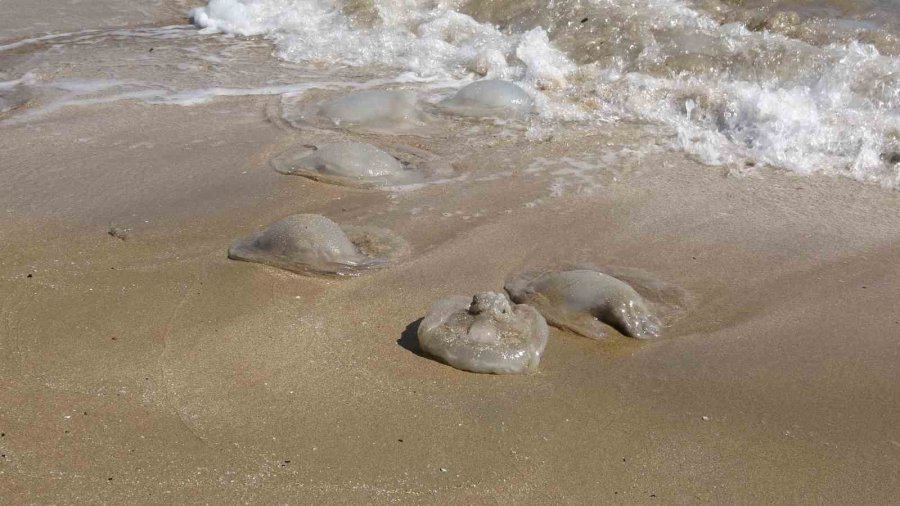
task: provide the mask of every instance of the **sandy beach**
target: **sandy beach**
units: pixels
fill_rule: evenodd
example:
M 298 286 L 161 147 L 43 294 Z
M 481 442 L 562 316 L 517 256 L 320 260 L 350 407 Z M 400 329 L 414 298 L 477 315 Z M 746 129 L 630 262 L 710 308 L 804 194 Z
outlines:
M 402 192 L 352 188 L 278 174 L 268 165 L 273 156 L 298 143 L 317 143 L 348 134 L 292 127 L 277 117 L 285 103 L 276 94 L 215 97 L 193 105 L 122 99 L 48 107 L 40 99 L 0 118 L 0 249 L 0 502 L 11 504 L 135 503 L 696 504 L 891 504 L 900 501 L 900 311 L 900 192 L 874 184 L 763 168 L 744 174 L 699 163 L 689 155 L 668 149 L 668 128 L 623 122 L 588 130 L 573 128 L 536 140 L 469 123 L 426 136 L 354 135 L 359 139 L 409 145 L 451 162 L 458 178 Z M 415 328 L 434 300 L 502 288 L 506 277 L 527 268 L 583 262 L 643 269 L 690 292 L 693 303 L 661 340 L 641 341 L 618 336 L 599 342 L 553 328 L 538 373 L 518 376 L 477 375 L 451 368 L 420 353 Z M 230 242 L 294 212 L 324 214 L 339 223 L 389 228 L 409 241 L 411 253 L 396 265 L 352 279 L 302 276 L 226 257 Z M 88 15 L 50 27 L 36 24 L 40 9 L 20 1 L 10 8 L 26 22 L 2 21 L 0 45 L 41 33 L 84 29 Z M 105 26 L 185 24 L 179 3 L 94 23 Z M 549 191 L 570 159 L 599 161 L 613 146 L 618 156 L 557 192 Z M 36 62 L 31 44 L 0 53 L 0 69 L 9 74 Z M 70 75 L 112 72 L 101 59 L 79 62 L 68 57 Z M 133 50 L 130 43 L 109 42 L 100 56 Z M 247 66 L 271 52 L 250 42 Z M 484 129 L 479 144 L 457 142 L 470 129 Z M 182 76 L 162 63 L 139 72 L 172 72 L 173 82 Z

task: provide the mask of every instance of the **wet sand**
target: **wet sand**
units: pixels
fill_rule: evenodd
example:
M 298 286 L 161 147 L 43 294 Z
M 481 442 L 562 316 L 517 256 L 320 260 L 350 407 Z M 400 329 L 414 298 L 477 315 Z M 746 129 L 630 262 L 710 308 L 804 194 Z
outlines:
M 668 150 L 658 150 L 601 175 L 601 185 L 588 194 L 572 188 L 558 198 L 547 193 L 555 178 L 549 171 L 523 172 L 535 159 L 603 153 L 611 145 L 654 143 L 646 128 L 621 124 L 589 135 L 575 132 L 542 142 L 496 137 L 477 150 L 449 142 L 428 148 L 450 159 L 469 179 L 402 192 L 352 189 L 276 174 L 268 159 L 294 142 L 316 142 L 321 134 L 292 130 L 271 119 L 274 98 L 241 96 L 190 107 L 121 102 L 65 108 L 0 131 L 0 199 L 5 217 L 0 223 L 0 497 L 9 504 L 94 502 L 563 503 L 894 503 L 900 486 L 900 342 L 900 229 L 897 225 L 898 193 L 841 179 L 795 177 L 775 170 L 737 178 Z M 571 260 L 642 268 L 691 291 L 695 307 L 661 340 L 645 343 L 618 337 L 600 343 L 554 329 L 537 375 L 487 377 L 456 370 L 419 355 L 414 336 L 417 321 L 438 297 L 499 289 L 510 272 Z M 338 222 L 390 228 L 410 241 L 413 256 L 392 268 L 349 280 L 305 277 L 225 258 L 229 242 L 290 213 L 322 213 Z M 108 235 L 110 224 L 127 231 L 124 240 Z

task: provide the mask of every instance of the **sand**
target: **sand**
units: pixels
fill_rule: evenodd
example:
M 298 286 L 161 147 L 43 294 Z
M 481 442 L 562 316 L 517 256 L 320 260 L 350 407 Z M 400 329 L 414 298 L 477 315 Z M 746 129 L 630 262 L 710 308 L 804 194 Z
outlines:
M 122 102 L 62 108 L 22 124 L 0 126 L 0 295 L 0 497 L 4 503 L 547 503 L 886 504 L 900 501 L 900 342 L 900 229 L 896 222 L 900 193 L 842 179 L 797 177 L 770 169 L 739 178 L 662 149 L 604 175 L 593 190 L 570 188 L 560 197 L 548 193 L 553 175 L 516 173 L 537 159 L 603 153 L 608 143 L 653 144 L 645 128 L 622 124 L 590 135 L 574 132 L 544 142 L 492 138 L 490 154 L 450 143 L 429 147 L 475 177 L 405 192 L 352 189 L 276 174 L 267 161 L 291 142 L 320 140 L 271 120 L 274 97 L 232 97 L 193 107 Z M 499 289 L 509 273 L 570 260 L 643 268 L 692 292 L 695 305 L 661 340 L 646 343 L 618 337 L 599 343 L 554 328 L 538 374 L 488 377 L 459 371 L 421 356 L 414 339 L 416 322 L 438 297 Z M 414 253 L 398 266 L 350 280 L 305 277 L 226 258 L 230 241 L 292 213 L 320 213 L 342 223 L 390 228 L 408 239 Z M 111 223 L 125 239 L 109 236 Z

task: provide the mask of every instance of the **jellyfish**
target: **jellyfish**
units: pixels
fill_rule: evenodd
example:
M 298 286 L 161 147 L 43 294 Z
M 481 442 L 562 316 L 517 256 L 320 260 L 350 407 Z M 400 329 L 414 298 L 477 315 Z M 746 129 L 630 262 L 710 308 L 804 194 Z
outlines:
M 317 148 L 306 146 L 298 151 L 290 151 L 272 160 L 272 164 L 276 171 L 284 174 L 297 175 L 330 183 L 363 186 L 416 182 L 421 179 L 415 170 L 406 169 L 398 159 L 373 145 L 355 142 L 327 143 Z
M 608 335 L 608 325 L 627 336 L 642 339 L 658 337 L 662 331 L 663 323 L 642 296 L 628 283 L 600 271 L 587 269 L 568 270 L 527 273 L 513 278 L 504 286 L 513 301 L 532 305 L 545 317 L 549 324 L 590 338 L 599 339 Z
M 424 125 L 425 121 L 424 113 L 419 109 L 415 93 L 405 90 L 395 91 L 373 90 L 353 93 L 336 99 L 325 104 L 319 108 L 319 114 L 332 122 L 335 126 L 346 128 L 388 132 L 409 130 Z
M 228 253 L 230 259 L 261 263 L 301 274 L 356 275 L 367 270 L 380 267 L 395 260 L 406 252 L 406 244 L 403 239 L 386 230 L 367 227 L 340 226 L 324 216 L 308 214 L 296 214 L 277 221 L 264 230 L 233 242 Z
M 455 96 L 439 103 L 438 107 L 448 113 L 463 116 L 489 117 L 508 118 L 525 116 L 533 110 L 534 104 L 533 99 L 521 88 L 512 82 L 499 80 L 481 80 L 468 85 L 459 90 Z
M 375 146 L 356 142 L 325 143 L 319 147 L 307 145 L 294 146 L 272 159 L 270 163 L 277 172 L 290 175 L 296 175 L 331 184 L 365 188 L 377 187 L 394 188 L 401 186 L 421 184 L 429 181 L 446 179 L 454 176 L 455 172 L 452 164 L 440 156 L 412 146 L 399 144 L 389 144 L 391 150 L 390 154 Z
M 442 299 L 435 303 L 419 325 L 417 334 L 419 343 L 423 351 L 455 368 L 478 373 L 503 374 L 518 374 L 536 370 L 548 339 L 548 328 L 545 320 L 535 308 L 523 304 L 513 305 L 504 293 L 484 292 L 470 298 L 459 296 Z

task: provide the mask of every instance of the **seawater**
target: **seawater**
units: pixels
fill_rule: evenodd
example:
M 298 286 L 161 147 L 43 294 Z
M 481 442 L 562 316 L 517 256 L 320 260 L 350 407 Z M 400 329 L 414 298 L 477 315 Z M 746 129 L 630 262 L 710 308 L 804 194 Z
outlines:
M 189 25 L 38 34 L 22 40 L 0 40 L 0 125 L 23 122 L 65 107 L 128 100 L 191 106 L 229 95 L 280 95 L 288 109 L 327 92 L 329 97 L 364 89 L 401 88 L 414 91 L 424 103 L 435 104 L 453 95 L 461 87 L 482 78 L 516 81 L 534 100 L 536 113 L 517 134 L 536 140 L 549 138 L 561 129 L 588 132 L 636 124 L 650 125 L 660 134 L 648 151 L 664 145 L 708 165 L 726 167 L 735 174 L 765 165 L 800 174 L 838 175 L 895 189 L 900 187 L 900 0 L 371 0 L 210 0 L 206 5 L 184 13 Z
M 420 77 L 464 82 L 484 78 L 512 79 L 534 96 L 544 123 L 642 121 L 671 127 L 674 146 L 711 165 L 769 165 L 803 174 L 838 174 L 895 188 L 900 184 L 896 154 L 900 149 L 900 3 L 894 0 L 803 2 L 640 0 L 554 0 L 548 1 L 510 0 L 434 1 L 412 0 L 214 0 L 192 12 L 192 20 L 205 31 L 264 37 L 273 43 L 276 57 L 287 61 L 375 69 L 387 77 L 412 73 Z

